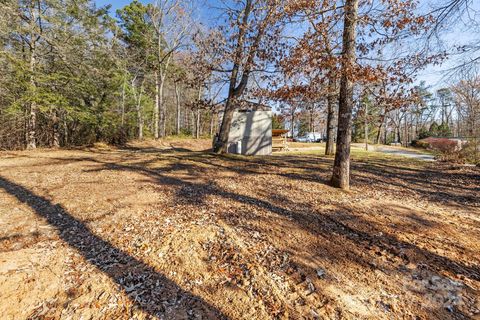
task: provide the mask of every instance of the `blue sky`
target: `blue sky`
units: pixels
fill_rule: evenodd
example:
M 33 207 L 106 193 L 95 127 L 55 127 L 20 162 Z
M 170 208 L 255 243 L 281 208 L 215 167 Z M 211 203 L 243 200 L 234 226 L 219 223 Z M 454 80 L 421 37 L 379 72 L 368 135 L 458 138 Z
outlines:
M 424 80 L 429 85 L 436 89 L 449 85 L 451 82 L 457 80 L 451 77 L 452 72 L 449 70 L 462 63 L 464 59 L 468 58 L 468 55 L 452 54 L 445 62 L 437 66 L 430 66 L 418 75 L 418 81 Z M 444 33 L 441 39 L 451 47 L 466 45 L 470 43 L 479 41 L 479 34 L 474 32 L 473 32 L 463 25 L 459 25 L 449 31 Z M 456 52 L 453 48 L 450 52 Z
M 459 55 L 457 50 L 453 49 L 456 46 L 467 45 L 473 43 L 478 43 L 480 39 L 480 32 L 479 28 L 480 20 L 480 1 L 474 0 L 470 4 L 470 10 L 461 17 L 447 25 L 448 30 L 441 31 L 441 39 L 450 53 L 458 53 L 456 54 L 451 54 L 445 62 L 437 66 L 429 66 L 419 74 L 417 83 L 423 80 L 434 90 L 451 85 L 454 82 L 459 81 L 453 77 L 451 69 L 460 64 L 465 60 L 469 58 L 469 55 Z M 472 19 L 477 23 L 477 30 L 472 29 Z M 429 0 L 429 3 L 438 5 L 439 0 Z M 475 54 L 478 56 L 479 52 Z
M 418 74 L 416 84 L 423 80 L 434 90 L 449 85 L 452 80 L 445 76 L 447 70 L 458 64 L 466 56 L 452 56 L 440 66 L 430 66 Z M 474 40 L 478 40 L 479 34 L 466 27 L 469 21 L 460 21 L 449 30 L 442 33 L 442 40 L 450 46 L 459 45 L 464 45 Z M 209 25 L 215 24 L 218 17 L 214 8 L 221 6 L 221 0 L 195 0 L 195 4 L 198 5 L 200 18 L 199 18 L 204 24 Z M 133 0 L 94 0 L 97 6 L 112 5 L 111 14 L 114 15 L 116 10 L 130 3 Z M 473 19 L 480 22 L 480 1 L 473 1 L 473 10 L 470 14 L 474 13 Z M 144 3 L 153 2 L 150 0 L 139 0 Z M 435 0 L 430 0 L 430 3 L 435 3 Z M 427 2 L 423 3 L 428 6 Z
M 195 5 L 197 5 L 199 9 L 200 20 L 206 24 L 214 24 L 218 16 L 212 13 L 215 6 L 220 7 L 222 2 L 219 0 L 195 0 Z M 97 6 L 101 6 L 110 5 L 112 6 L 110 12 L 111 15 L 115 15 L 115 10 L 119 9 L 132 2 L 134 0 L 94 0 Z M 151 3 L 151 0 L 139 0 L 140 2 L 145 3 Z
M 117 1 L 109 0 L 94 0 L 94 1 L 98 8 L 99 7 L 103 6 L 110 5 L 112 6 L 110 14 L 114 15 L 115 11 L 118 9 L 123 7 L 133 1 L 129 0 L 115 0 Z M 148 1 L 144 1 L 140 0 L 140 2 L 145 3 L 150 2 Z

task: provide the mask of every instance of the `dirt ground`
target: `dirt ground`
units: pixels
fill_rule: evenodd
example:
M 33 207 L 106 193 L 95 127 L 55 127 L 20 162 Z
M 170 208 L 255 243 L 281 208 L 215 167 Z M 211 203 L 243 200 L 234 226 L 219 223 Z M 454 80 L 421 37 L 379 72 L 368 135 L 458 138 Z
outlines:
M 88 149 L 0 153 L 0 313 L 2 319 L 390 319 L 480 319 L 480 169 L 378 154 L 354 151 L 352 191 L 344 192 L 327 186 L 333 160 L 318 152 L 286 153 L 265 157 L 215 156 L 203 151 L 210 141 L 173 141 L 134 143 L 125 148 L 94 147 Z

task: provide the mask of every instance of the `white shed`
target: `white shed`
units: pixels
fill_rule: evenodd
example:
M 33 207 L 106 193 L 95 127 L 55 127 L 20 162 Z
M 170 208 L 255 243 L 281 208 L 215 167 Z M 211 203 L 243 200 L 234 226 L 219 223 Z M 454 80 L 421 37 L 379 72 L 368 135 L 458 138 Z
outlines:
M 272 112 L 269 107 L 257 105 L 255 108 L 246 109 L 242 109 L 235 112 L 233 117 L 231 129 L 229 134 L 228 145 L 228 152 L 246 155 L 268 155 L 272 153 Z

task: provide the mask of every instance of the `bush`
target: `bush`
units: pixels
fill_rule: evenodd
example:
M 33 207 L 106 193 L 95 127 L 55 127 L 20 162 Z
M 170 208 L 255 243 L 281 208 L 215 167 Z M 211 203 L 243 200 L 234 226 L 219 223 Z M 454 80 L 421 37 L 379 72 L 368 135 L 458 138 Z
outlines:
M 449 124 L 444 123 L 444 124 L 439 125 L 437 131 L 437 135 L 441 137 L 450 137 L 451 135 L 451 131 L 448 125 Z
M 422 146 L 435 151 L 438 153 L 440 160 L 452 162 L 464 162 L 462 154 L 462 149 L 463 145 L 462 141 L 457 139 L 439 138 L 434 138 L 430 137 L 425 139 L 420 140 L 416 143 L 418 146 Z
M 431 135 L 430 131 L 425 128 L 421 128 L 418 135 L 419 137 L 419 139 L 424 139 L 430 137 Z
M 437 123 L 435 122 L 433 122 L 430 127 L 428 131 L 428 133 L 430 137 L 433 136 L 438 136 L 439 127 Z
M 430 137 L 422 140 L 419 141 L 421 141 L 428 144 L 431 149 L 443 152 L 452 152 L 459 151 L 462 149 L 462 145 L 461 141 L 456 139 L 440 138 L 434 138 Z
M 475 148 L 475 142 L 473 141 L 469 141 L 471 142 L 466 143 L 464 147 L 462 149 L 460 153 L 462 158 L 467 163 L 475 164 L 480 167 L 480 145 L 477 145 L 477 148 Z
M 413 140 L 411 144 L 412 144 L 412 146 L 419 148 L 428 149 L 430 145 L 429 144 L 429 143 L 423 140 Z
M 193 134 L 192 130 L 189 129 L 191 128 L 181 128 L 180 131 L 180 136 L 187 137 L 191 137 Z

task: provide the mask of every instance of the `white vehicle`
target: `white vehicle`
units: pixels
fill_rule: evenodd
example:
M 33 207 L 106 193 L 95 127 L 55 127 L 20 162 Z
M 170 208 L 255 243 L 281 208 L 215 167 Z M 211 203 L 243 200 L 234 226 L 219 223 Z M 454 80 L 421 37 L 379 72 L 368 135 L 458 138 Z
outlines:
M 304 136 L 298 137 L 295 140 L 295 141 L 300 142 L 321 142 L 322 140 L 322 136 L 320 133 L 316 132 L 308 132 L 310 133 L 306 133 Z

